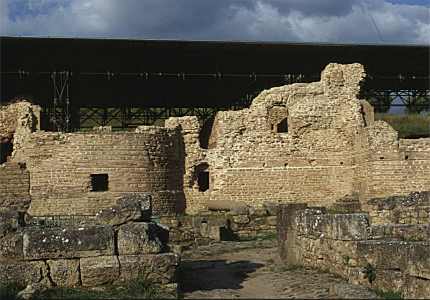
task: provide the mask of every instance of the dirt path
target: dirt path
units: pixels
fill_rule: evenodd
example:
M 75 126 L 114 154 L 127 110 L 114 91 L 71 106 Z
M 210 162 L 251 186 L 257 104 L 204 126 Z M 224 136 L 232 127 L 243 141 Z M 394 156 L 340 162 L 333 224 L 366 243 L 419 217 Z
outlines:
M 345 281 L 331 274 L 321 272 L 316 270 L 299 268 L 287 270 L 279 263 L 273 241 L 260 241 L 258 242 L 228 242 L 202 247 L 195 251 L 185 254 L 181 264 L 180 279 L 182 294 L 185 299 L 212 299 L 221 298 L 225 299 L 248 298 L 270 299 L 319 298 L 332 298 L 337 295 L 329 295 L 330 285 L 345 286 L 347 290 L 351 289 L 353 298 L 371 298 L 375 296 L 364 289 L 346 284 Z M 348 295 L 341 295 L 342 299 Z

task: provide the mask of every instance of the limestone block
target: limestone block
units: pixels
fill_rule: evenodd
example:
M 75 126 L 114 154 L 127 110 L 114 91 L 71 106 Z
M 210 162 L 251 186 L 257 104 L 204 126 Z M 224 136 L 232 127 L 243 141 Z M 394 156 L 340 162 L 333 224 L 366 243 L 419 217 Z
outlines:
M 265 202 L 264 201 L 263 206 L 267 211 L 267 213 L 271 216 L 276 216 L 278 211 L 278 203 L 272 202 Z
M 370 240 L 366 241 L 361 241 L 357 242 L 357 255 L 361 265 L 364 266 L 369 263 L 374 267 L 378 269 L 398 269 L 403 270 L 406 268 L 407 260 L 407 255 L 409 246 L 409 242 L 399 241 L 375 241 Z
M 156 224 L 152 223 L 140 222 L 142 223 L 131 223 L 123 225 L 119 228 L 118 235 L 118 249 L 119 255 L 146 254 L 150 254 L 159 253 L 162 248 L 162 244 L 158 236 L 159 228 Z
M 19 226 L 19 221 L 20 217 L 17 211 L 13 210 L 0 210 L 0 238 L 10 232 L 16 231 Z
M 406 273 L 413 276 L 424 278 L 430 280 L 430 242 L 410 242 L 410 243 L 407 255 Z
M 13 259 L 21 259 L 23 256 L 23 237 L 21 233 L 10 233 L 0 238 L 0 259 L 4 258 Z
M 271 226 L 276 226 L 277 224 L 277 216 L 275 215 L 276 216 L 271 216 L 267 217 L 267 224 Z
M 407 283 L 405 288 L 403 292 L 404 299 L 429 299 L 430 297 L 430 281 L 425 279 L 419 278 L 412 276 L 408 276 L 407 279 Z
M 96 286 L 113 282 L 119 277 L 120 270 L 117 256 L 99 256 L 97 257 L 89 257 L 80 259 L 80 265 L 82 285 L 85 286 Z M 130 266 L 130 271 L 135 271 L 134 267 Z
M 63 228 L 59 227 L 54 228 L 32 227 L 24 229 L 23 244 L 24 259 L 41 259 L 46 258 L 50 259 L 57 258 L 70 258 L 94 256 L 109 255 L 113 255 L 114 251 L 114 237 L 112 227 L 108 226 L 84 226 L 80 227 L 67 227 Z
M 79 269 L 79 259 L 59 259 L 57 260 L 48 260 L 47 263 L 49 266 L 50 272 L 50 276 L 52 280 L 57 286 L 64 287 L 73 287 L 79 285 L 79 276 L 80 278 Z
M 99 222 L 103 224 L 114 225 L 120 225 L 130 221 L 149 221 L 152 213 L 151 208 L 151 195 L 147 193 L 131 193 L 123 196 L 117 200 L 117 204 L 109 208 L 103 209 L 96 214 L 96 217 Z
M 146 255 L 131 255 L 123 256 L 121 254 L 118 258 L 121 266 L 121 272 L 119 280 L 124 281 L 128 281 L 137 277 L 142 276 L 150 280 L 155 283 L 169 283 L 174 282 L 176 269 L 179 264 L 179 255 L 171 253 L 162 253 L 164 254 Z
M 263 217 L 267 216 L 267 210 L 264 208 L 255 208 L 251 207 L 249 210 L 249 214 L 254 217 Z
M 10 281 L 28 284 L 39 282 L 45 277 L 48 272 L 46 264 L 42 261 L 34 261 L 30 262 L 26 261 L 2 261 L 0 264 L 0 282 L 6 282 Z
M 232 218 L 234 222 L 234 223 L 241 224 L 248 224 L 250 221 L 250 219 L 248 215 L 236 215 L 238 216 L 233 216 L 233 218 Z

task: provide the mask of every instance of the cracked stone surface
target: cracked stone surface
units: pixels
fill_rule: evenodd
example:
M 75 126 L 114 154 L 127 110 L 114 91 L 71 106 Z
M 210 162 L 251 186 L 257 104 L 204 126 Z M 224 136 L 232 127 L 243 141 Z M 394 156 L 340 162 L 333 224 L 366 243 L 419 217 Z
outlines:
M 277 255 L 276 241 L 227 242 L 201 247 L 199 249 L 184 253 L 179 276 L 180 286 L 184 299 L 248 298 L 269 299 L 293 299 L 297 298 L 306 299 L 360 298 L 365 299 L 377 298 L 377 296 L 363 287 L 351 285 L 344 280 L 332 274 L 322 272 L 314 269 L 296 268 L 286 269 L 280 262 Z

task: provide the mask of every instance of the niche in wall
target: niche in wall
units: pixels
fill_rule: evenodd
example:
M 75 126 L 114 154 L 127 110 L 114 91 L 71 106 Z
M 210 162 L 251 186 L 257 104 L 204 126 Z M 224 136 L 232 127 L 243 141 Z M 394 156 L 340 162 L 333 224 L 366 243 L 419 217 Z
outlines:
M 11 155 L 13 151 L 13 145 L 11 141 L 11 139 L 4 139 L 0 141 L 0 164 L 7 162 L 8 157 L 11 156 Z
M 91 179 L 91 191 L 94 192 L 108 191 L 108 187 L 109 179 L 108 174 L 92 174 L 90 175 Z
M 199 191 L 203 192 L 208 190 L 210 186 L 210 176 L 209 169 L 208 171 L 209 165 L 206 163 L 202 163 L 195 167 L 195 170 L 194 177 L 197 184 L 198 188 Z
M 279 133 L 288 133 L 288 118 L 286 118 L 284 119 L 276 125 L 276 132 Z

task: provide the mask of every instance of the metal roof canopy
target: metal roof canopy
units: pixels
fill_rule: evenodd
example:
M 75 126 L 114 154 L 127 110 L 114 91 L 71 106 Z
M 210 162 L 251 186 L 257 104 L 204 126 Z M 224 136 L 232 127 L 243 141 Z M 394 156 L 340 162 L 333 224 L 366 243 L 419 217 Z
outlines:
M 0 37 L 1 53 L 1 100 L 5 101 L 19 95 L 31 95 L 35 102 L 47 106 L 52 102 L 52 72 L 71 71 L 70 83 L 72 106 L 111 106 L 132 105 L 146 107 L 212 107 L 229 105 L 247 93 L 287 83 L 290 75 L 297 81 L 317 81 L 322 70 L 329 62 L 346 63 L 358 62 L 364 65 L 369 76 L 368 85 L 375 89 L 429 89 L 430 47 L 417 45 L 367 45 L 296 43 L 202 41 L 146 40 L 46 38 L 12 37 Z

